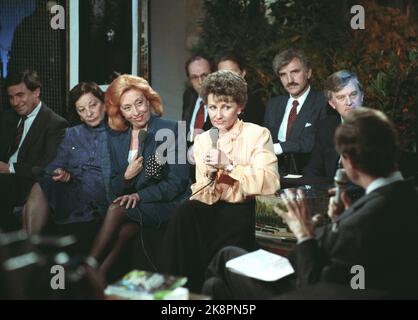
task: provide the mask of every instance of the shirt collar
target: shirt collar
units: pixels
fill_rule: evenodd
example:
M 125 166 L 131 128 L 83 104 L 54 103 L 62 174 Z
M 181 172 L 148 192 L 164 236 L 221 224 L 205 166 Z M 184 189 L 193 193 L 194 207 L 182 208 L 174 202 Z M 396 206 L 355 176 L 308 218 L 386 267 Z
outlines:
M 297 100 L 299 104 L 299 106 L 302 106 L 307 98 L 308 95 L 311 89 L 309 84 L 308 87 L 306 91 L 298 98 L 297 99 L 293 98 L 290 94 L 290 104 L 292 104 L 294 100 Z
M 392 183 L 404 180 L 402 175 L 399 171 L 395 171 L 387 177 L 382 177 L 378 178 L 371 183 L 370 183 L 366 189 L 366 194 L 368 194 L 377 189 L 383 187 Z
M 40 103 L 33 109 L 31 113 L 27 115 L 28 120 L 30 118 L 35 118 L 39 112 L 41 108 L 42 102 L 38 102 Z
M 196 104 L 199 105 L 200 105 L 200 102 L 204 100 L 199 96 L 198 97 L 197 101 L 196 99 Z M 206 109 L 207 108 L 206 104 L 204 104 L 204 108 Z

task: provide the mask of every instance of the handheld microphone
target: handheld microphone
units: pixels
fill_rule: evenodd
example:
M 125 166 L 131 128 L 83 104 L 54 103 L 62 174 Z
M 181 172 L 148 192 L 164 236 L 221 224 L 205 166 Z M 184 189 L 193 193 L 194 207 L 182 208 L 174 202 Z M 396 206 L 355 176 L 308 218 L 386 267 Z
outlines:
M 148 132 L 145 130 L 140 130 L 138 134 L 138 139 L 139 145 L 137 157 L 143 156 L 142 155 L 144 151 L 144 147 L 145 149 L 144 143 L 148 135 Z
M 218 128 L 214 127 L 213 127 L 209 130 L 209 134 L 211 139 L 212 145 L 212 149 L 216 149 L 219 136 L 219 132 Z M 218 170 L 214 168 L 209 170 L 209 174 L 208 178 L 212 181 L 214 181 L 216 177 L 217 171 Z
M 218 128 L 214 127 L 213 127 L 209 130 L 209 134 L 211 139 L 212 144 L 212 148 L 215 149 L 217 148 L 217 144 L 219 137 L 219 132 Z
M 334 199 L 334 203 L 338 206 L 342 206 L 341 193 L 344 191 L 349 180 L 345 171 L 345 169 L 341 168 L 339 170 L 338 168 L 334 177 L 334 182 L 336 189 L 335 197 Z
M 45 176 L 51 177 L 58 176 L 59 174 L 53 171 L 48 170 L 37 166 L 33 166 L 31 172 L 32 170 L 32 174 L 36 177 Z

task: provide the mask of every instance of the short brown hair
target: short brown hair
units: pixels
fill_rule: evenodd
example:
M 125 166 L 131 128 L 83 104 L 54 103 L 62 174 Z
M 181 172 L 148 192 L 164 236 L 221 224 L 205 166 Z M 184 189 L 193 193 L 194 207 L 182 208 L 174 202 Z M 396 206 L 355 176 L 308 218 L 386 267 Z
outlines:
M 375 177 L 386 177 L 397 168 L 397 158 L 399 149 L 398 136 L 395 128 L 393 124 L 383 112 L 364 107 L 353 110 L 344 118 L 344 122 L 337 128 L 335 136 L 335 143 L 337 152 L 344 156 L 348 156 L 359 169 L 365 173 Z
M 231 97 L 236 103 L 244 108 L 248 98 L 247 95 L 247 84 L 244 78 L 234 72 L 227 70 L 221 70 L 210 74 L 202 83 L 201 96 L 206 105 L 209 94 L 212 94 L 218 97 Z
M 33 91 L 37 89 L 41 89 L 42 86 L 40 78 L 37 72 L 33 70 L 28 69 L 22 71 L 10 73 L 7 78 L 5 86 L 7 88 L 11 86 L 17 85 L 23 82 L 28 90 Z
M 80 118 L 76 110 L 76 103 L 79 98 L 85 94 L 90 93 L 94 95 L 97 98 L 104 104 L 104 93 L 98 85 L 94 82 L 81 82 L 71 89 L 69 96 L 69 105 L 67 110 L 69 119 L 72 124 L 80 123 Z
M 291 62 L 295 58 L 299 59 L 303 66 L 305 70 L 307 70 L 311 69 L 311 63 L 310 61 L 305 55 L 302 51 L 294 49 L 288 49 L 279 53 L 274 57 L 273 62 L 273 70 L 276 75 L 279 75 L 279 71 L 285 66 Z
M 105 94 L 105 101 L 106 111 L 108 115 L 109 125 L 113 130 L 120 131 L 125 131 L 128 127 L 126 121 L 122 115 L 120 109 L 120 98 L 125 92 L 131 89 L 140 90 L 148 101 L 150 103 L 151 109 L 157 116 L 162 116 L 163 112 L 163 108 L 162 101 L 158 93 L 154 91 L 147 81 L 143 78 L 124 74 L 112 81 Z

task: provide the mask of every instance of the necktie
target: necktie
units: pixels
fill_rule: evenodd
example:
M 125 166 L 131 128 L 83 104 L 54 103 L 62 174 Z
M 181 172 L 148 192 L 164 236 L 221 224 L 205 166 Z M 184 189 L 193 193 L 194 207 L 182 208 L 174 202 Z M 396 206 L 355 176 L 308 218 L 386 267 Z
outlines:
M 292 104 L 292 108 L 289 114 L 287 126 L 286 135 L 286 140 L 288 140 L 290 133 L 292 127 L 296 119 L 297 115 L 297 107 L 299 104 L 300 103 L 296 100 L 294 100 Z
M 9 158 L 16 152 L 18 148 L 22 138 L 23 134 L 24 127 L 24 123 L 27 118 L 26 116 L 22 116 L 19 124 L 17 128 L 15 139 L 10 147 L 9 152 Z
M 197 129 L 203 129 L 205 117 L 204 103 L 201 99 L 198 111 L 196 116 L 194 128 Z

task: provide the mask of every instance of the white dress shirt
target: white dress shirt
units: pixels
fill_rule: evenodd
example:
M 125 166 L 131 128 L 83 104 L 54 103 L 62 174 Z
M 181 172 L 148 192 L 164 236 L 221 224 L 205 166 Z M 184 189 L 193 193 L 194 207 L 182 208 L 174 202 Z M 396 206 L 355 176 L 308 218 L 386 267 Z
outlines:
M 25 139 L 25 138 L 31 127 L 41 108 L 42 103 L 40 101 L 39 103 L 32 112 L 28 115 L 27 114 L 27 119 L 25 120 L 24 125 L 22 136 L 18 148 L 14 154 L 9 158 L 9 170 L 11 174 L 15 173 L 14 167 L 14 163 L 16 163 L 18 158 L 19 151 Z M 20 119 L 17 126 L 17 128 L 22 120 Z
M 383 187 L 392 183 L 404 180 L 404 179 L 400 171 L 395 171 L 387 177 L 385 178 L 382 177 L 378 178 L 368 185 L 366 189 L 365 194 L 368 194 L 377 189 Z
M 298 115 L 303 105 L 306 100 L 311 88 L 308 85 L 308 88 L 299 98 L 295 99 L 290 95 L 288 100 L 283 118 L 278 133 L 278 139 L 279 143 L 274 144 L 274 151 L 276 155 L 279 155 L 283 153 L 282 147 L 281 147 L 280 143 L 286 141 L 286 135 L 288 123 L 288 120 L 290 112 L 293 106 L 293 101 L 297 100 L 299 104 L 297 107 L 297 113 Z

